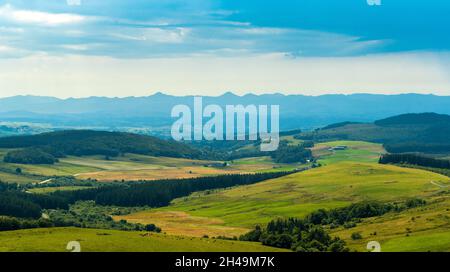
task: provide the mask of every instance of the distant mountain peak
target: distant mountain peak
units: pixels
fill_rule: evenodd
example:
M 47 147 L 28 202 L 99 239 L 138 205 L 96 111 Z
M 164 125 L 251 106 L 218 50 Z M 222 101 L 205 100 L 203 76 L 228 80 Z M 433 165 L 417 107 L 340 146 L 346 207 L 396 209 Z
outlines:
M 226 92 L 220 97 L 238 97 L 240 96 L 230 91 L 227 92 Z

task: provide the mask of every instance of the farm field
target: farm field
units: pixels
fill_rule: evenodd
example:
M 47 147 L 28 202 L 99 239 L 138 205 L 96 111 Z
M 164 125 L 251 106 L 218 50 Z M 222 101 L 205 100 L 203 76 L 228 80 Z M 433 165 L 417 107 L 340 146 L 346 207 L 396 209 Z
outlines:
M 225 226 L 251 228 L 257 224 L 265 224 L 276 217 L 302 217 L 318 209 L 328 209 L 347 206 L 353 203 L 365 200 L 374 200 L 388 202 L 400 201 L 412 197 L 427 197 L 439 192 L 440 188 L 432 184 L 431 181 L 446 183 L 450 178 L 435 173 L 414 169 L 410 169 L 387 165 L 380 165 L 371 163 L 341 162 L 284 177 L 248 186 L 243 186 L 211 193 L 197 193 L 185 198 L 177 199 L 168 207 L 152 210 L 153 212 L 185 212 L 192 216 L 223 220 Z M 148 212 L 146 220 L 152 221 L 154 213 Z M 131 218 L 135 215 L 130 215 L 123 218 Z M 158 213 L 158 219 L 162 217 L 161 213 Z M 199 224 L 196 228 L 202 228 Z
M 68 228 L 52 228 L 50 229 L 35 229 L 15 231 L 0 232 L 0 252 L 67 252 L 66 247 L 67 243 L 71 241 L 76 241 L 80 242 L 82 251 L 85 252 L 276 252 L 285 251 L 276 248 L 266 247 L 256 243 L 196 238 L 182 237 L 140 232 L 130 232 L 107 230 L 90 229 Z

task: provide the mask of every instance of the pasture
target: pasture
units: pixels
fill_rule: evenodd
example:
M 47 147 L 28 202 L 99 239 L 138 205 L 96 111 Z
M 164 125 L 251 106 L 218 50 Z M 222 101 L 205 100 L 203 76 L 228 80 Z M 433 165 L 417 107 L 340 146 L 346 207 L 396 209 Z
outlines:
M 106 158 L 103 156 L 88 156 L 78 157 L 70 156 L 62 159 L 53 165 L 32 165 L 4 163 L 2 155 L 6 154 L 7 150 L 3 149 L 0 153 L 0 179 L 8 182 L 27 183 L 35 183 L 47 179 L 44 177 L 65 176 L 72 176 L 81 180 L 90 179 L 97 180 L 101 182 L 150 180 L 192 178 L 205 176 L 273 171 L 289 171 L 295 169 L 298 165 L 284 165 L 273 163 L 270 157 L 254 158 L 248 158 L 236 160 L 226 166 L 222 166 L 225 162 L 162 157 L 156 157 L 133 154 L 128 154 L 115 158 Z M 17 167 L 23 171 L 21 175 L 14 174 Z
M 251 228 L 258 224 L 265 224 L 276 217 L 302 217 L 318 209 L 328 209 L 347 206 L 353 203 L 366 200 L 374 200 L 386 202 L 392 202 L 401 201 L 411 197 L 428 197 L 438 192 L 440 188 L 432 184 L 431 181 L 446 183 L 450 178 L 438 174 L 416 169 L 410 169 L 387 165 L 381 165 L 369 163 L 343 162 L 256 184 L 211 192 L 205 192 L 195 193 L 188 197 L 177 199 L 170 206 L 153 210 L 147 213 L 140 213 L 140 219 L 149 221 L 156 220 L 163 220 L 164 213 L 183 212 L 191 216 L 224 221 L 222 226 L 245 228 Z M 134 214 L 123 218 L 133 218 Z M 209 232 L 205 228 L 202 233 Z M 200 223 L 196 228 L 202 228 Z M 174 230 L 175 233 L 183 230 Z M 154 212 L 158 212 L 156 217 Z M 178 221 L 182 225 L 183 221 Z
M 338 236 L 346 241 L 350 248 L 360 251 L 366 251 L 366 246 L 369 241 L 377 241 L 381 244 L 382 250 L 386 252 L 407 251 L 414 251 L 418 252 L 429 251 L 450 251 L 450 209 L 450 198 L 447 191 L 447 195 L 430 198 L 428 205 L 398 213 L 394 212 L 378 217 L 364 220 L 354 228 L 346 229 L 342 228 L 332 231 L 332 236 Z M 355 240 L 351 239 L 351 233 L 360 233 L 363 238 L 359 240 Z
M 377 144 L 373 143 L 358 141 L 335 141 L 333 142 L 327 142 L 318 144 L 312 149 L 314 157 L 318 158 L 319 163 L 326 165 L 344 161 L 367 162 L 377 163 L 381 154 L 387 153 L 384 149 L 381 144 Z M 348 148 L 345 150 L 331 150 L 329 149 L 334 148 L 338 146 L 345 146 Z
M 284 250 L 263 246 L 258 243 L 255 243 L 186 237 L 172 236 L 161 234 L 138 232 L 130 232 L 107 230 L 91 229 L 69 228 L 52 228 L 50 229 L 35 229 L 15 231 L 0 232 L 0 252 L 67 252 L 66 247 L 69 241 L 79 241 L 82 252 L 278 252 Z

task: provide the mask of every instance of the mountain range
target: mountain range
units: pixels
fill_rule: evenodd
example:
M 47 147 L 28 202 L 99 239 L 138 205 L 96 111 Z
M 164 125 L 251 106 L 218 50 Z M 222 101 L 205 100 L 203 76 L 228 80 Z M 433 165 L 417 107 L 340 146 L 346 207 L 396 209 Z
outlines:
M 55 97 L 19 96 L 0 98 L 0 122 L 22 122 L 46 124 L 53 127 L 97 127 L 105 129 L 138 128 L 146 127 L 153 128 L 166 128 L 172 124 L 174 120 L 170 115 L 172 107 L 179 104 L 193 105 L 193 96 L 174 96 L 158 93 L 150 96 L 117 98 L 97 97 L 60 99 Z M 297 129 L 308 129 L 322 127 L 330 124 L 348 121 L 357 122 L 370 122 L 396 115 L 407 113 L 433 112 L 443 114 L 450 114 L 450 96 L 423 95 L 418 94 L 382 95 L 370 94 L 308 96 L 300 95 L 269 94 L 261 95 L 250 94 L 239 96 L 229 92 L 217 97 L 203 97 L 204 105 L 211 104 L 217 104 L 221 106 L 242 104 L 247 105 L 280 105 L 280 122 L 282 130 Z

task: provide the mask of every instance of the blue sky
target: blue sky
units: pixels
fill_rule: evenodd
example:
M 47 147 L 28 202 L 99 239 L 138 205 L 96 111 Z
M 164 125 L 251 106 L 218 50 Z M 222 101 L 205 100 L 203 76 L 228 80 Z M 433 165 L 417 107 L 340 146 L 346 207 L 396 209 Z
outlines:
M 450 43 L 450 0 L 381 0 L 382 6 L 369 6 L 366 0 L 268 0 L 264 1 L 246 0 L 189 0 L 80 0 L 80 5 L 67 4 L 78 0 L 11 0 L 0 2 L 0 73 L 0 85 L 3 89 L 1 96 L 24 94 L 54 95 L 63 97 L 74 96 L 104 95 L 108 96 L 145 95 L 155 91 L 164 91 L 176 94 L 187 92 L 203 93 L 233 91 L 240 93 L 250 92 L 278 92 L 310 94 L 366 92 L 396 93 L 401 92 L 428 92 L 450 95 L 449 61 Z M 62 71 L 61 63 L 67 65 Z

